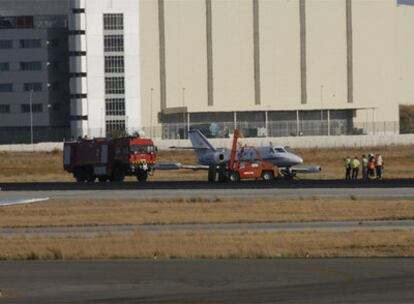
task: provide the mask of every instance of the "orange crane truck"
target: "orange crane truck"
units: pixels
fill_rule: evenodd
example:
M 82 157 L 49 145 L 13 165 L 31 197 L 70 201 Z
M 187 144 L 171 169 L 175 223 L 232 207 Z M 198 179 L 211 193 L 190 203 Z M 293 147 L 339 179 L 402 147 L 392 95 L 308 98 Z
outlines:
M 97 178 L 100 182 L 113 181 L 123 181 L 126 176 L 135 176 L 139 181 L 144 182 L 155 169 L 156 161 L 156 148 L 152 140 L 143 138 L 133 137 L 123 137 L 125 138 L 108 139 L 104 138 L 84 139 L 69 142 L 65 142 L 63 160 L 64 166 L 64 170 L 73 174 L 74 178 L 79 182 L 94 182 Z
M 266 181 L 271 181 L 278 177 L 279 173 L 279 168 L 272 163 L 265 161 L 260 153 L 257 148 L 244 146 L 237 152 L 237 145 L 238 139 L 240 135 L 238 130 L 235 130 L 232 147 L 230 160 L 228 174 L 228 179 L 232 182 L 238 182 L 244 179 L 260 179 Z M 255 160 L 250 160 L 242 158 L 246 149 L 253 150 L 256 155 Z

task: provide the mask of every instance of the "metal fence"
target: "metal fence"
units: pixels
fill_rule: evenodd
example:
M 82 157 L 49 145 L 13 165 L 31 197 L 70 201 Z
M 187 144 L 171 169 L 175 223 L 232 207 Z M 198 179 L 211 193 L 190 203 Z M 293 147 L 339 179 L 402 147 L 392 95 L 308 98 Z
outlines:
M 143 128 L 144 133 L 148 136 L 166 139 L 184 139 L 188 138 L 188 130 L 197 129 L 201 130 L 208 138 L 226 138 L 232 135 L 236 127 L 240 130 L 244 137 L 276 137 L 299 136 L 327 136 L 350 135 L 375 135 L 386 134 L 388 135 L 400 133 L 399 124 L 398 122 L 353 123 L 348 120 L 333 120 L 329 121 L 299 121 L 273 121 L 265 123 L 260 121 L 246 122 L 239 122 L 235 123 L 231 122 L 195 123 L 177 123 L 165 124 L 160 127 L 147 128 Z
M 239 129 L 244 137 L 276 137 L 299 136 L 327 136 L 350 135 L 365 135 L 400 134 L 400 127 L 398 122 L 353 123 L 348 120 L 332 120 L 328 121 L 299 121 L 270 121 L 266 123 L 262 121 L 215 122 L 179 123 L 164 124 L 161 126 L 145 127 L 140 129 L 115 130 L 107 134 L 106 129 L 100 129 L 78 130 L 77 134 L 90 137 L 104 137 L 102 136 L 115 137 L 136 134 L 153 138 L 172 139 L 188 139 L 188 130 L 197 129 L 201 130 L 208 138 L 228 138 L 233 135 L 235 127 Z M 34 128 L 33 137 L 33 143 L 44 142 L 56 142 L 73 139 L 73 130 L 66 128 Z M 0 128 L 0 144 L 26 144 L 31 142 L 31 135 L 30 128 Z

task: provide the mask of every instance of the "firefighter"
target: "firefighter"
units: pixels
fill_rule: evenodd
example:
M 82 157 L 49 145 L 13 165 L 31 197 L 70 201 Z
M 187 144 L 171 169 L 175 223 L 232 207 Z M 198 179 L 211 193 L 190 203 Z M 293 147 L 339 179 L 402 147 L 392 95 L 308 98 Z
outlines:
M 382 154 L 377 154 L 376 159 L 375 157 L 375 161 L 376 175 L 377 179 L 382 179 L 382 172 L 384 164 L 383 159 L 381 155 Z
M 365 154 L 363 155 L 362 156 L 362 176 L 363 180 L 366 180 L 368 176 L 368 159 Z
M 353 160 L 352 161 L 351 165 L 352 169 L 352 178 L 353 180 L 357 180 L 359 172 L 360 165 L 360 161 L 359 161 L 358 157 L 355 156 Z
M 344 159 L 345 176 L 345 180 L 350 180 L 351 178 L 351 159 L 352 158 L 348 157 Z

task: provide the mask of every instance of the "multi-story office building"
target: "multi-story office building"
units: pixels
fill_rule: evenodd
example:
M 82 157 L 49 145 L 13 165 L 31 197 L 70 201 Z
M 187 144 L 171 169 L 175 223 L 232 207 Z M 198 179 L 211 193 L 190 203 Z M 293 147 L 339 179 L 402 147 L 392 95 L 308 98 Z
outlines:
M 57 7 L 50 6 L 45 2 L 33 5 L 32 1 L 1 1 L 0 10 L 0 143 L 18 143 L 25 142 L 52 141 L 61 140 L 70 136 L 69 107 L 69 76 L 67 12 L 67 6 Z

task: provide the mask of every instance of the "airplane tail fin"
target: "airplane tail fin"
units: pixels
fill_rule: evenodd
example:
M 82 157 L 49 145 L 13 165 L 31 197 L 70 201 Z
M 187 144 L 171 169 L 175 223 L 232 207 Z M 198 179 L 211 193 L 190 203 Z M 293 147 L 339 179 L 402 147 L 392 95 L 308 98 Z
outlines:
M 189 133 L 189 138 L 191 142 L 197 156 L 199 160 L 201 159 L 207 154 L 211 152 L 216 152 L 216 150 L 207 139 L 201 132 L 202 131 L 195 129 L 197 130 L 191 130 Z

